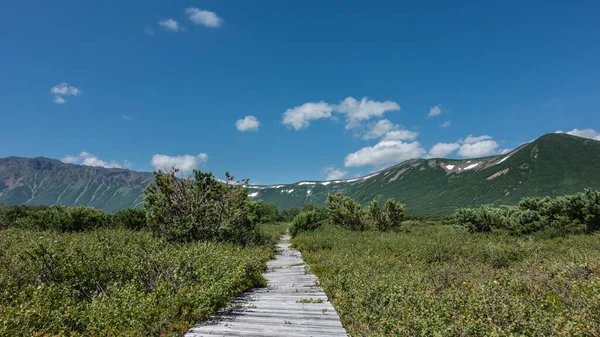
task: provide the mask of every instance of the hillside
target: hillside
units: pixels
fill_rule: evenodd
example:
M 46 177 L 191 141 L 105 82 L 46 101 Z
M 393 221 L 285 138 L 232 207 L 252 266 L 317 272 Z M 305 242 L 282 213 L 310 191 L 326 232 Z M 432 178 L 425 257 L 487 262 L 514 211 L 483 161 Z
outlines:
M 420 214 L 440 214 L 453 212 L 456 208 L 486 204 L 516 204 L 522 197 L 535 196 L 554 196 L 577 192 L 585 188 L 600 189 L 600 142 L 563 134 L 547 134 L 504 155 L 465 160 L 441 159 L 412 159 L 392 167 L 364 177 L 353 179 L 321 182 L 313 181 L 306 181 L 293 184 L 270 186 L 251 186 L 250 191 L 252 197 L 277 204 L 279 208 L 287 208 L 308 202 L 323 206 L 328 194 L 341 192 L 364 204 L 375 198 L 393 198 L 406 204 L 408 212 Z
M 303 181 L 298 183 L 267 186 L 249 186 L 249 194 L 252 198 L 274 203 L 281 209 L 299 206 L 307 202 L 322 206 L 330 193 L 342 192 L 364 204 L 375 198 L 393 198 L 406 204 L 408 212 L 420 214 L 433 214 L 452 213 L 456 208 L 486 204 L 515 204 L 524 196 L 555 196 L 577 192 L 587 188 L 600 189 L 600 142 L 563 134 L 547 134 L 504 155 L 468 160 L 442 159 L 413 159 L 364 177 L 332 181 Z M 7 204 L 51 205 L 57 204 L 94 206 L 109 212 L 128 207 L 139 207 L 143 201 L 143 189 L 154 180 L 152 173 L 68 164 L 49 158 L 24 158 L 11 157 L 0 160 L 0 203 Z
M 9 157 L 0 159 L 0 203 L 11 205 L 23 204 L 34 205 L 52 205 L 56 204 L 92 206 L 110 212 L 124 208 L 140 206 L 143 201 L 143 189 L 154 180 L 153 174 L 146 172 L 138 172 L 122 169 L 110 169 L 64 163 L 58 160 L 40 157 L 32 158 Z

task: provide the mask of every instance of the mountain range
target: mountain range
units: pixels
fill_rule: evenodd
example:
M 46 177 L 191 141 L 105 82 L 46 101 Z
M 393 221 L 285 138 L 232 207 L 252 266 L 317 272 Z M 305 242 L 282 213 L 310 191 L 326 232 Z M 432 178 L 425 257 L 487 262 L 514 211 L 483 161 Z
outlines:
M 323 206 L 329 194 L 341 192 L 364 204 L 374 199 L 393 198 L 405 204 L 408 212 L 415 214 L 448 214 L 460 207 L 468 207 L 486 204 L 516 204 L 522 197 L 555 196 L 578 192 L 585 188 L 600 189 L 600 142 L 565 134 L 547 134 L 508 153 L 501 155 L 463 160 L 438 158 L 422 159 L 412 159 L 363 177 L 326 181 L 302 181 L 296 183 L 264 186 L 252 185 L 248 187 L 249 197 L 275 203 L 281 209 L 300 206 L 304 203 L 312 203 Z M 52 205 L 56 204 L 92 206 L 110 212 L 129 207 L 140 207 L 143 203 L 143 189 L 154 181 L 153 173 L 114 168 L 110 169 L 63 163 L 54 159 L 8 157 L 0 160 L 0 203 L 7 204 Z

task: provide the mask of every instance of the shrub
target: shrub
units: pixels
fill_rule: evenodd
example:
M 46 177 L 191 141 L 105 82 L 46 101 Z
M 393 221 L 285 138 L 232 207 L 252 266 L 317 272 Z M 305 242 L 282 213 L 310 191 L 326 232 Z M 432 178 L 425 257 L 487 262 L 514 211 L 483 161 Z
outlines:
M 146 214 L 145 209 L 123 209 L 125 210 L 120 210 L 115 213 L 111 215 L 112 222 L 115 227 L 119 226 L 122 227 L 135 230 L 140 230 L 147 227 Z
M 89 207 L 78 206 L 74 207 L 70 207 L 60 205 L 30 212 L 26 217 L 16 220 L 15 225 L 19 227 L 44 230 L 73 231 L 81 231 L 94 229 L 105 226 L 109 224 L 108 218 L 103 211 Z
M 461 209 L 456 212 L 455 219 L 458 224 L 464 226 L 471 232 L 489 232 L 493 230 L 506 230 L 513 235 L 526 235 L 544 231 L 544 235 L 551 237 L 586 232 L 590 233 L 600 229 L 600 192 L 587 189 L 581 193 L 554 198 L 545 197 L 541 198 L 525 198 L 515 207 L 504 206 L 499 208 L 486 206 L 475 209 Z
M 364 209 L 362 219 L 364 228 L 382 231 L 387 231 L 399 228 L 403 219 L 404 213 L 404 207 L 401 203 L 396 203 L 393 199 L 389 199 L 385 204 L 383 210 L 378 201 L 374 200 Z
M 171 241 L 183 242 L 208 241 L 232 242 L 244 245 L 261 243 L 261 235 L 256 229 L 256 224 L 252 222 L 250 214 L 251 206 L 246 187 L 240 184 L 234 184 L 234 177 L 227 173 L 225 182 L 219 181 L 210 173 L 205 173 L 195 170 L 193 175 L 185 179 L 176 178 L 177 170 L 173 170 L 167 174 L 161 171 L 155 173 L 156 185 L 151 185 L 145 189 L 145 206 L 148 224 L 154 233 Z
M 46 206 L 30 206 L 22 205 L 10 206 L 6 206 L 0 205 L 0 229 L 7 228 L 10 226 L 15 224 L 17 220 L 27 217 L 30 213 L 49 208 Z
M 298 214 L 294 219 L 291 224 L 289 228 L 290 236 L 295 237 L 299 232 L 313 231 L 321 227 L 322 223 L 322 218 L 316 210 L 311 210 L 307 211 L 304 211 Z
M 332 194 L 328 196 L 327 207 L 328 216 L 333 224 L 352 230 L 363 230 L 367 229 L 361 218 L 361 213 L 362 213 L 360 204 L 354 200 L 342 194 Z
M 252 221 L 256 223 L 274 223 L 283 220 L 277 209 L 276 205 L 272 203 L 267 203 L 260 201 L 250 201 L 250 209 L 251 207 L 250 216 Z
M 282 211 L 281 213 L 281 217 L 282 221 L 290 222 L 301 212 L 299 208 L 293 207 Z

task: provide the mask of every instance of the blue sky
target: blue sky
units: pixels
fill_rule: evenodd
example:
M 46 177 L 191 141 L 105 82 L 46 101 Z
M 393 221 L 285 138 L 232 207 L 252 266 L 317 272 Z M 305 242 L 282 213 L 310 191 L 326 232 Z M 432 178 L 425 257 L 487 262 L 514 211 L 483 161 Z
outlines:
M 505 1 L 499 2 L 457 1 L 207 1 L 21 1 L 3 3 L 0 24 L 0 115 L 0 156 L 44 156 L 89 165 L 118 166 L 147 171 L 175 164 L 186 169 L 195 167 L 222 175 L 226 170 L 257 183 L 270 184 L 312 179 L 352 177 L 413 157 L 442 156 L 458 158 L 499 153 L 547 133 L 560 130 L 599 139 L 600 117 L 597 106 L 600 95 L 600 3 L 596 1 Z

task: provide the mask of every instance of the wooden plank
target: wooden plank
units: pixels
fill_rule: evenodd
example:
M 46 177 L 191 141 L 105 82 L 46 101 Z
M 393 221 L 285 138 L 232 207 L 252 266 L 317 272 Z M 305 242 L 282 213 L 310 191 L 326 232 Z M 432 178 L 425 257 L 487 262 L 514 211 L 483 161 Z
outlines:
M 267 287 L 253 290 L 243 294 L 232 301 L 228 307 L 215 314 L 207 321 L 192 328 L 186 333 L 185 337 L 219 336 L 285 336 L 290 337 L 313 336 L 347 336 L 335 309 L 328 299 L 322 288 L 318 287 L 318 278 L 309 272 L 300 252 L 290 247 L 289 236 L 285 235 L 278 245 L 276 259 L 268 262 L 268 269 L 264 276 L 267 281 Z

